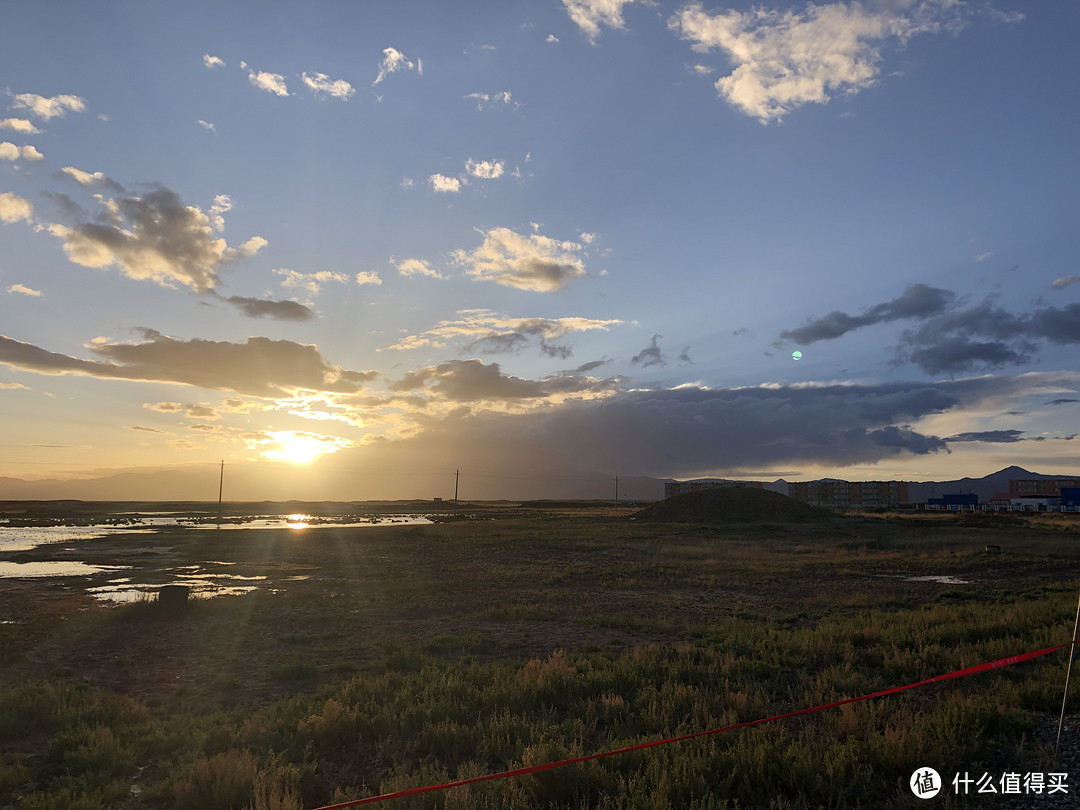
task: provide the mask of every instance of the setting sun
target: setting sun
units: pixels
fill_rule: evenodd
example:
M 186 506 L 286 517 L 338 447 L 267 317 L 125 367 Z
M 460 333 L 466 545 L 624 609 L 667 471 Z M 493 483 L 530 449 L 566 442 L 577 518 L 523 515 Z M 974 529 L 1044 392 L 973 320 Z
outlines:
M 269 434 L 274 448 L 262 453 L 263 457 L 270 459 L 280 460 L 302 465 L 310 464 L 322 455 L 335 452 L 341 447 L 338 439 L 293 431 L 280 431 Z

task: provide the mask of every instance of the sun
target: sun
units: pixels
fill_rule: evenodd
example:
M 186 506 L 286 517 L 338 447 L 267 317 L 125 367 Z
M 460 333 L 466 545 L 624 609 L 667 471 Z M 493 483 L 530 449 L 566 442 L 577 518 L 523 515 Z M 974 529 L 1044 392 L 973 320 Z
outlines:
M 267 458 L 285 461 L 300 465 L 308 465 L 324 454 L 335 452 L 338 448 L 334 442 L 318 436 L 292 431 L 280 431 L 272 434 L 273 449 L 265 451 L 262 455 Z

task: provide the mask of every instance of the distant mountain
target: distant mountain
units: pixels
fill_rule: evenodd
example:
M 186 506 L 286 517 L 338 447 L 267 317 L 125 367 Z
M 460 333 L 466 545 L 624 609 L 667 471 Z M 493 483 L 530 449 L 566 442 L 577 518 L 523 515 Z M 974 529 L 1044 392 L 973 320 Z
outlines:
M 239 463 L 225 466 L 224 495 L 228 501 L 298 500 L 313 501 L 348 501 L 453 498 L 454 474 L 355 479 L 347 475 L 309 475 L 307 470 L 281 465 Z M 25 480 L 16 478 L 0 478 L 0 500 L 41 500 L 74 499 L 92 501 L 217 501 L 219 473 L 215 464 L 189 468 L 147 469 L 84 479 Z M 615 475 L 594 472 L 539 475 L 472 475 L 462 470 L 459 496 L 465 500 L 497 500 L 584 499 L 613 500 L 615 496 Z M 618 496 L 621 501 L 659 500 L 664 497 L 663 479 L 640 476 L 618 476 Z

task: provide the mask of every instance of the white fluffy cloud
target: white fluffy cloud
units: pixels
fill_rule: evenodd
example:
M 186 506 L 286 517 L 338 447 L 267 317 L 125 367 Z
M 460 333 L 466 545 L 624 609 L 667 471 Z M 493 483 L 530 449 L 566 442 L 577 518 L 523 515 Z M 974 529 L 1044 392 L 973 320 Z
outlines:
M 358 285 L 372 285 L 377 286 L 382 284 L 382 280 L 378 273 L 364 271 L 356 273 L 355 280 Z
M 12 143 L 8 142 L 0 142 L 0 159 L 14 161 L 20 158 L 32 162 L 36 162 L 41 160 L 45 157 L 32 145 L 26 145 L 19 147 Z
M 7 287 L 7 293 L 18 294 L 31 297 L 39 297 L 43 294 L 40 291 L 30 288 L 20 283 L 16 283 Z
M 616 29 L 625 29 L 625 22 L 622 15 L 623 7 L 632 4 L 636 0 L 562 0 L 570 18 L 582 31 L 594 45 L 600 33 L 600 24 Z M 549 36 L 548 42 L 552 41 Z
M 434 191 L 445 193 L 459 193 L 462 183 L 460 179 L 436 173 L 429 177 L 429 182 Z
M 207 68 L 224 67 L 226 63 L 219 57 L 208 54 L 204 54 L 203 58 L 204 64 Z
M 552 292 L 562 288 L 572 280 L 587 274 L 582 260 L 579 255 L 583 248 L 579 243 L 555 240 L 538 233 L 526 236 L 505 228 L 495 228 L 485 233 L 484 243 L 473 251 L 457 250 L 453 255 L 456 262 L 465 267 L 469 276 L 477 280 L 493 281 L 502 285 L 531 291 Z
M 216 133 L 216 128 L 214 124 L 203 120 L 198 118 L 197 123 L 205 129 Z
M 2 192 L 0 196 L 0 221 L 9 224 L 24 220 L 30 221 L 33 216 L 34 210 L 31 202 L 10 192 Z
M 223 194 L 215 195 L 214 202 L 209 211 L 211 220 L 216 230 L 221 231 L 224 229 L 224 219 L 223 214 L 229 212 L 233 207 L 233 202 L 229 195 Z
M 467 172 L 472 176 L 483 179 L 494 179 L 500 177 L 504 172 L 504 161 L 500 160 L 492 161 L 480 161 L 469 159 L 465 164 Z
M 866 6 L 856 2 L 807 6 L 804 12 L 768 10 L 760 7 L 745 11 L 732 10 L 709 13 L 697 1 L 684 6 L 669 22 L 669 27 L 702 53 L 717 49 L 724 51 L 735 66 L 732 72 L 715 83 L 718 93 L 733 106 L 765 123 L 782 118 L 785 114 L 808 103 L 826 103 L 837 93 L 854 93 L 874 85 L 880 73 L 880 45 L 891 40 L 903 43 L 916 34 L 938 31 L 952 19 L 953 0 L 928 0 L 917 4 L 911 2 Z
M 416 275 L 420 275 L 435 278 L 444 278 L 437 270 L 431 268 L 426 261 L 415 259 L 406 259 L 396 264 L 399 274 L 404 277 L 410 277 Z
M 330 271 L 320 271 L 313 273 L 302 273 L 286 268 L 282 268 L 273 270 L 275 274 L 283 276 L 282 286 L 288 288 L 300 288 L 315 296 L 320 292 L 323 285 L 330 282 L 347 283 L 349 279 L 344 274 Z
M 254 86 L 266 91 L 283 97 L 290 95 L 287 89 L 284 77 L 280 74 L 258 71 L 249 71 L 249 80 Z
M 301 76 L 303 83 L 316 93 L 347 101 L 356 91 L 350 83 L 344 80 L 331 80 L 326 74 L 320 73 L 309 74 L 305 72 Z
M 35 134 L 39 134 L 40 130 L 35 127 L 29 120 L 18 118 L 10 118 L 0 120 L 0 129 L 6 129 L 26 135 Z
M 389 74 L 404 70 L 416 70 L 418 75 L 422 75 L 423 71 L 422 61 L 418 59 L 414 62 L 405 57 L 403 53 L 392 47 L 388 47 L 383 50 L 383 58 L 380 62 L 378 74 L 372 85 L 380 84 Z
M 78 96 L 65 94 L 48 98 L 33 94 L 16 94 L 14 98 L 13 109 L 27 109 L 34 115 L 47 120 L 57 117 L 64 116 L 67 111 L 81 112 L 86 110 L 85 100 Z

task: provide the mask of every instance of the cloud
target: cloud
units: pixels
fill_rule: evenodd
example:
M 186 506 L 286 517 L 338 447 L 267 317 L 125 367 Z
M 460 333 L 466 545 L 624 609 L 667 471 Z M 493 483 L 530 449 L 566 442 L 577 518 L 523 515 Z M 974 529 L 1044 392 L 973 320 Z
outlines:
M 258 71 L 249 71 L 249 81 L 256 87 L 278 96 L 285 97 L 290 95 L 287 89 L 284 77 L 280 74 Z
M 1071 284 L 1080 283 L 1080 275 L 1073 275 L 1056 279 L 1052 284 L 1053 289 L 1061 289 Z
M 445 193 L 459 193 L 462 183 L 460 179 L 446 176 L 436 173 L 429 176 L 429 182 L 434 191 Z
M 472 251 L 458 250 L 453 253 L 454 261 L 466 268 L 467 274 L 475 280 L 495 282 L 502 285 L 530 291 L 553 292 L 562 288 L 575 278 L 587 275 L 583 262 L 577 254 L 581 252 L 583 246 L 575 242 L 559 241 L 537 234 L 525 236 L 506 228 L 495 228 L 485 233 L 483 244 Z
M 438 271 L 431 268 L 426 261 L 416 259 L 407 259 L 400 262 L 396 265 L 400 275 L 404 277 L 409 277 L 418 275 L 441 279 L 444 278 Z
M 1068 398 L 1057 398 L 1048 402 L 1045 404 L 1052 405 L 1059 405 L 1064 404 L 1075 403 L 1080 402 L 1080 400 L 1076 399 Z
M 901 335 L 894 365 L 910 361 L 931 374 L 967 372 L 981 367 L 992 368 L 1027 363 L 1044 341 L 1059 345 L 1080 344 L 1080 304 L 1071 304 L 1064 307 L 1044 307 L 1023 315 L 1016 315 L 994 305 L 991 299 L 968 309 L 944 313 L 926 321 L 917 329 L 905 330 Z
M 722 77 L 714 84 L 720 96 L 740 111 L 765 123 L 782 118 L 785 114 L 808 103 L 826 103 L 839 93 L 854 94 L 876 84 L 880 71 L 881 45 L 892 41 L 902 45 L 915 34 L 937 32 L 944 27 L 954 28 L 959 24 L 957 4 L 949 0 L 928 0 L 918 3 L 868 4 L 839 2 L 820 5 L 808 4 L 804 12 L 771 10 L 759 7 L 744 11 L 732 10 L 708 13 L 698 1 L 685 5 L 669 21 L 669 28 L 691 43 L 693 50 L 703 53 L 720 48 L 735 66 L 730 74 Z
M 363 271 L 356 273 L 355 280 L 358 285 L 373 285 L 377 286 L 382 284 L 382 279 L 378 274 L 374 272 Z
M 616 29 L 625 29 L 625 22 L 622 15 L 623 6 L 632 4 L 636 0 L 562 0 L 570 18 L 581 30 L 594 46 L 601 32 L 600 24 Z
M 504 161 L 500 160 L 492 161 L 480 161 L 468 159 L 465 164 L 466 170 L 471 176 L 483 179 L 495 179 L 503 175 L 504 171 Z
M 215 196 L 213 204 L 209 210 L 210 218 L 215 230 L 220 231 L 224 230 L 225 224 L 223 214 L 231 210 L 234 204 L 230 196 L 225 194 L 219 194 Z
M 516 108 L 521 107 L 520 103 L 513 100 L 511 92 L 507 90 L 490 95 L 486 93 L 470 93 L 463 97 L 476 102 L 477 110 L 482 110 L 489 105 L 501 105 Z
M 216 56 L 208 54 L 204 54 L 203 59 L 204 64 L 207 68 L 224 67 L 226 64 L 224 60 Z
M 34 208 L 31 202 L 10 192 L 1 192 L 0 197 L 0 221 L 9 224 L 25 220 L 29 221 L 33 218 Z
M 48 120 L 65 115 L 67 111 L 82 112 L 86 109 L 85 100 L 79 96 L 71 95 L 59 95 L 49 98 L 33 94 L 19 94 L 14 96 L 13 109 L 27 109 L 35 116 Z
M 317 94 L 337 98 L 344 101 L 349 99 L 356 91 L 350 83 L 342 79 L 332 80 L 325 74 L 321 73 L 309 74 L 305 72 L 301 77 L 304 84 Z
M 144 196 L 113 199 L 99 198 L 113 223 L 86 222 L 71 228 L 58 224 L 50 224 L 46 229 L 63 242 L 64 249 L 70 260 L 83 266 L 101 268 L 115 265 L 130 278 L 152 280 L 164 286 L 180 283 L 201 292 L 212 290 L 218 282 L 217 271 L 222 264 L 252 254 L 267 243 L 260 237 L 254 237 L 237 249 L 229 249 L 224 239 L 214 237 L 210 218 L 198 207 L 185 205 L 176 193 L 162 186 L 157 186 Z
M 545 42 L 553 44 L 557 43 L 561 40 L 554 34 L 550 34 L 546 37 Z
M 205 403 L 187 405 L 185 409 L 185 417 L 193 419 L 197 419 L 216 420 L 220 418 L 220 414 L 211 406 Z
M 144 403 L 143 407 L 148 409 L 166 413 L 180 413 L 184 408 L 183 403 L 168 401 L 154 403 Z
M 824 316 L 809 321 L 801 327 L 781 332 L 779 338 L 803 345 L 837 338 L 852 330 L 879 323 L 910 318 L 927 318 L 943 312 L 956 297 L 954 292 L 921 284 L 908 285 L 903 294 L 892 300 L 866 309 L 862 314 L 855 316 L 839 311 L 834 311 Z
M 31 297 L 39 297 L 43 294 L 41 292 L 28 287 L 20 283 L 16 283 L 7 287 L 7 293 L 18 294 Z
M 420 390 L 439 399 L 462 403 L 471 403 L 483 401 L 498 402 L 539 399 L 607 390 L 611 388 L 611 381 L 603 381 L 572 375 L 555 375 L 539 380 L 529 380 L 503 374 L 498 363 L 486 364 L 476 359 L 451 361 L 412 372 L 390 386 L 391 391 L 411 391 Z
M 538 341 L 541 352 L 550 356 L 568 357 L 571 351 L 566 347 L 554 346 L 550 343 L 572 333 L 598 330 L 607 331 L 609 327 L 622 324 L 620 320 L 601 320 L 578 317 L 567 317 L 555 319 L 538 317 L 524 318 L 511 318 L 497 315 L 489 310 L 459 310 L 457 319 L 441 321 L 433 328 L 418 335 L 412 335 L 387 348 L 394 351 L 428 346 L 443 349 L 451 339 L 466 338 L 462 351 L 488 354 L 511 353 L 527 345 L 534 339 Z
M 195 339 L 188 341 L 171 338 L 151 329 L 141 329 L 142 343 L 114 343 L 100 339 L 88 345 L 88 350 L 100 359 L 86 360 L 48 351 L 37 346 L 0 336 L 0 362 L 14 368 L 49 375 L 73 374 L 106 379 L 176 383 L 209 389 L 228 390 L 256 396 L 271 397 L 290 396 L 301 390 L 347 393 L 359 393 L 363 384 L 377 375 L 373 372 L 354 372 L 327 364 L 316 346 L 254 336 L 241 343 Z
M 277 320 L 294 321 L 307 321 L 315 318 L 315 313 L 308 307 L 293 301 L 284 300 L 280 301 L 236 296 L 232 296 L 224 300 L 237 308 L 246 316 L 252 318 L 259 318 L 266 317 Z
M 20 158 L 32 162 L 42 161 L 44 157 L 33 145 L 26 145 L 19 147 L 12 143 L 8 142 L 0 142 L 0 160 L 7 160 L 14 161 Z
M 238 249 L 241 252 L 249 256 L 253 255 L 268 244 L 267 240 L 261 237 L 257 236 L 249 239 L 242 243 Z
M 972 432 L 964 432 L 945 438 L 944 441 L 951 443 L 979 442 L 992 443 L 1013 443 L 1023 441 L 1042 441 L 1044 437 L 1023 438 L 1024 431 L 1012 429 L 1006 430 L 995 430 Z
M 418 60 L 414 62 L 406 58 L 404 54 L 392 47 L 388 47 L 383 50 L 383 58 L 379 64 L 379 72 L 372 85 L 379 85 L 389 74 L 404 70 L 415 70 L 422 76 L 422 62 Z
M 6 129 L 17 132 L 24 135 L 40 134 L 41 131 L 34 126 L 29 120 L 18 118 L 10 118 L 0 120 L 0 130 Z
M 974 257 L 974 261 L 977 263 L 981 263 L 994 256 L 994 252 L 984 252 Z
M 165 431 L 155 428 L 138 425 L 128 426 L 127 429 L 144 432 L 148 432 L 165 435 L 172 435 Z
M 650 345 L 642 350 L 630 360 L 633 365 L 640 365 L 645 368 L 655 365 L 666 366 L 666 359 L 661 352 L 658 342 L 663 335 L 653 334 Z
M 282 286 L 288 288 L 300 288 L 315 296 L 320 292 L 323 285 L 330 282 L 343 283 L 348 283 L 348 277 L 341 273 L 326 271 L 320 271 L 313 273 L 302 273 L 286 268 L 272 270 L 275 274 L 283 276 Z
M 212 132 L 216 133 L 216 128 L 214 124 L 205 121 L 201 119 L 197 119 L 197 123 L 205 129 Z
M 91 173 L 71 166 L 67 166 L 60 169 L 55 175 L 60 178 L 74 180 L 81 185 L 87 187 L 101 187 L 108 188 L 116 192 L 123 193 L 124 189 L 121 185 L 100 171 Z
M 790 468 L 804 464 L 844 466 L 948 452 L 949 442 L 911 426 L 924 418 L 945 413 L 977 412 L 1003 399 L 1080 384 L 1077 373 L 985 377 L 949 382 L 903 382 L 857 385 L 773 385 L 715 390 L 693 387 L 664 390 L 615 391 L 604 397 L 571 399 L 562 404 L 529 409 L 528 413 L 472 412 L 429 425 L 413 439 L 373 446 L 371 462 L 388 466 L 424 463 L 426 469 L 453 464 L 467 452 L 472 468 L 505 472 L 520 459 L 528 459 L 530 470 L 539 472 L 589 469 L 621 474 L 654 476 L 708 474 L 721 470 Z

